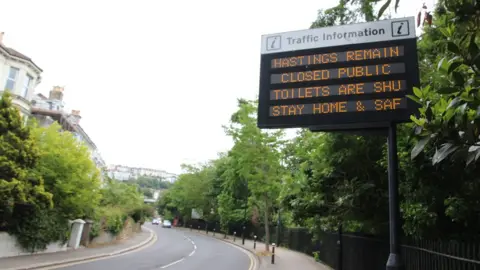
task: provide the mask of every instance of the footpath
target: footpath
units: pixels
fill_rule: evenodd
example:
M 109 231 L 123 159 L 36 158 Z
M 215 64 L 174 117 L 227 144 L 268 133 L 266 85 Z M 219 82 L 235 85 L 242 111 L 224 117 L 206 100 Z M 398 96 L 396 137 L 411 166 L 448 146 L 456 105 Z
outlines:
M 70 250 L 61 252 L 37 254 L 18 256 L 14 257 L 0 258 L 0 270 L 28 270 L 39 269 L 47 267 L 59 266 L 64 264 L 73 263 L 119 255 L 142 247 L 150 243 L 156 238 L 155 234 L 152 230 L 142 226 L 142 232 L 136 233 L 134 237 L 108 245 L 90 248 L 84 247 L 74 250 Z
M 287 270 L 301 269 L 302 270 L 334 270 L 328 266 L 314 260 L 314 258 L 307 255 L 306 254 L 281 247 L 275 247 L 275 251 L 274 264 L 271 263 L 271 257 L 272 246 L 270 246 L 270 253 L 265 252 L 265 244 L 261 242 L 256 241 L 256 248 L 254 249 L 254 240 L 245 239 L 245 244 L 242 246 L 242 238 L 237 236 L 234 242 L 234 236 L 228 234 L 226 240 L 223 233 L 216 233 L 215 236 L 209 230 L 208 236 L 217 238 L 218 239 L 238 246 L 252 253 L 257 257 L 259 265 L 258 265 L 257 269 L 262 270 L 266 269 Z M 194 229 L 191 231 L 203 235 L 207 235 L 204 230 L 197 230 Z M 190 231 L 190 228 L 184 228 L 176 227 L 176 229 Z

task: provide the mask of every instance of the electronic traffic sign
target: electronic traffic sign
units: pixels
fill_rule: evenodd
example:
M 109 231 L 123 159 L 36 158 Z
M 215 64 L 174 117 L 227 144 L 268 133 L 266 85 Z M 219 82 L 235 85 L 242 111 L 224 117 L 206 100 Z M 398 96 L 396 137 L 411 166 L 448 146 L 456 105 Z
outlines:
M 389 124 L 409 121 L 410 117 L 418 108 L 416 103 L 405 96 L 413 93 L 413 87 L 419 85 L 418 65 L 414 17 L 405 18 L 349 25 L 273 34 L 262 36 L 261 67 L 258 118 L 258 127 L 266 128 L 315 127 L 316 130 L 342 130 L 385 127 Z

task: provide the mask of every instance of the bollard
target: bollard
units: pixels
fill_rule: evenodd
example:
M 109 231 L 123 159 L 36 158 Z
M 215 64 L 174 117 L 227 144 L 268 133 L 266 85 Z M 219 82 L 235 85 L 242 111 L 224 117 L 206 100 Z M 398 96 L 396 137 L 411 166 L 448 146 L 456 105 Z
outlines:
M 200 226 L 198 226 L 198 231 L 200 231 Z
M 245 243 L 245 228 L 247 227 L 243 226 L 242 235 L 242 245 L 246 244 Z
M 233 240 L 235 243 L 236 239 L 236 232 L 234 230 L 234 236 Z
M 192 231 L 192 225 L 190 225 L 190 231 Z
M 213 228 L 213 236 L 215 236 L 215 228 Z
M 275 258 L 275 243 L 272 243 L 272 251 L 271 264 L 274 264 Z
M 254 235 L 254 241 L 253 248 L 256 249 L 256 241 L 257 237 L 258 236 Z
M 208 235 L 208 225 L 207 224 L 205 225 L 206 235 Z

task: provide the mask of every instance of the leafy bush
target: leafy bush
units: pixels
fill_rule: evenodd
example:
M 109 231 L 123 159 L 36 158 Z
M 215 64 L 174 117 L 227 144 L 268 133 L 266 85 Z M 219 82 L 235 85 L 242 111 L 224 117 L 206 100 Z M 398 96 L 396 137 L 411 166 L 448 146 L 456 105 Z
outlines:
M 320 256 L 319 258 L 320 252 L 318 251 L 316 251 L 312 253 L 314 257 L 315 261 L 318 261 L 316 262 L 320 261 Z
M 62 214 L 55 209 L 36 209 L 25 207 L 23 209 L 17 208 L 18 212 L 26 215 L 26 218 L 22 219 L 10 232 L 15 236 L 18 244 L 27 252 L 33 252 L 46 249 L 47 245 L 53 242 L 59 241 L 64 244 L 68 240 L 70 228 L 66 219 L 62 218 Z
M 114 180 L 109 179 L 106 184 L 106 185 L 101 191 L 102 197 L 100 203 L 102 206 L 109 207 L 115 207 L 120 208 L 124 210 L 128 213 L 134 209 L 143 205 L 144 205 L 143 198 L 142 194 L 133 186 Z
M 130 215 L 132 218 L 136 223 L 140 222 L 142 224 L 144 223 L 146 219 L 153 216 L 154 214 L 154 209 L 152 206 L 148 205 L 143 205 L 134 209 L 130 214 Z
M 92 224 L 89 234 L 90 239 L 92 239 L 100 235 L 101 228 L 102 230 L 100 222 L 96 221 Z
M 121 232 L 128 217 L 128 215 L 122 209 L 118 208 L 115 208 L 110 207 L 102 209 L 102 213 L 105 219 L 105 230 L 113 234 L 114 235 L 116 235 Z

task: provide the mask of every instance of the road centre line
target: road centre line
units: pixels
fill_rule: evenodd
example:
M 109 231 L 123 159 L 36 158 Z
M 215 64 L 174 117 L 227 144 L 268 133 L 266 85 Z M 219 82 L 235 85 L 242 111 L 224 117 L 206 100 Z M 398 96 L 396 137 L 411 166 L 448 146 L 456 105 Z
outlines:
M 184 257 L 179 260 L 173 262 L 167 265 L 161 267 L 161 269 L 163 269 L 169 267 L 178 263 L 184 260 L 186 258 Z
M 239 250 L 245 254 L 250 260 L 250 264 L 248 270 L 256 270 L 258 267 L 257 263 L 258 265 L 257 259 L 253 253 L 240 246 L 228 242 L 224 240 L 219 239 L 215 237 L 213 237 L 214 239 L 223 243 L 231 246 Z M 202 235 L 202 236 L 207 237 L 206 235 Z M 197 234 L 199 234 L 198 231 Z
M 194 241 L 188 237 L 186 236 L 184 236 L 184 238 L 190 241 L 194 248 L 193 251 L 187 256 L 189 257 L 193 255 L 194 255 L 195 251 L 196 251 L 197 247 Z M 164 269 L 166 268 L 174 265 L 183 261 L 187 257 L 184 257 L 180 259 L 169 264 L 165 265 L 159 268 Z

